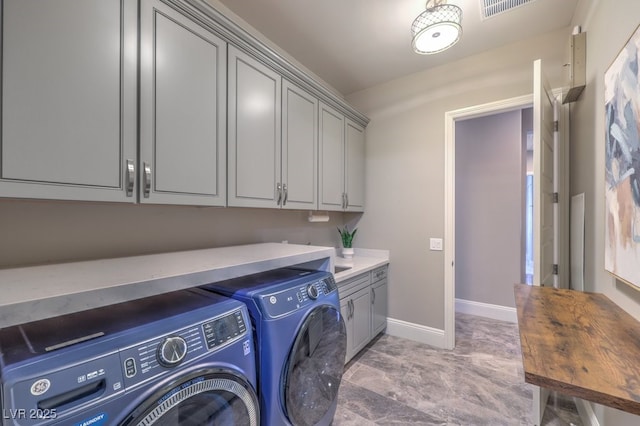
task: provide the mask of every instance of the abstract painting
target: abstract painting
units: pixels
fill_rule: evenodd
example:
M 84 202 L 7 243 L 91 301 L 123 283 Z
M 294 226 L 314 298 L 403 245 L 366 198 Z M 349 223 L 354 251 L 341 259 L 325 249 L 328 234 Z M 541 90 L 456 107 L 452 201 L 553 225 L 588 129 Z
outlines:
M 640 287 L 640 56 L 640 26 L 620 52 L 605 74 L 605 144 L 605 178 L 606 182 L 605 197 L 606 207 L 605 230 L 605 269 L 621 280 L 636 287 Z

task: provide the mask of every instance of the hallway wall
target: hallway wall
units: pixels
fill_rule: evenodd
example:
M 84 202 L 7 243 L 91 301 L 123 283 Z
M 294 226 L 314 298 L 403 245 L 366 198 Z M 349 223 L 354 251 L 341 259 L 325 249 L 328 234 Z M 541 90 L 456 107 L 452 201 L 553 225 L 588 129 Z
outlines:
M 523 187 L 526 141 L 522 139 L 522 114 L 520 110 L 456 122 L 455 155 L 456 159 L 455 196 L 455 219 L 456 223 L 455 260 L 456 298 L 465 300 L 515 308 L 513 293 L 513 284 L 523 282 L 523 244 L 524 196 Z

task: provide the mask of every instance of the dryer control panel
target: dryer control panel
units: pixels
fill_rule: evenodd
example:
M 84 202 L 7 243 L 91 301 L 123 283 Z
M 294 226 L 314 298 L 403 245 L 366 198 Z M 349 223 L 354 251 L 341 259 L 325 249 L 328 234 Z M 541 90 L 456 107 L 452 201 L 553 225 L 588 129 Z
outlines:
M 332 274 L 322 279 L 304 282 L 286 289 L 261 296 L 263 311 L 273 318 L 277 318 L 305 307 L 317 300 L 319 300 L 337 290 L 337 286 Z
M 241 338 L 247 334 L 247 324 L 241 310 L 236 311 L 162 335 L 131 347 L 120 350 L 125 386 L 129 388 L 182 364 L 197 359 L 213 350 L 217 350 Z

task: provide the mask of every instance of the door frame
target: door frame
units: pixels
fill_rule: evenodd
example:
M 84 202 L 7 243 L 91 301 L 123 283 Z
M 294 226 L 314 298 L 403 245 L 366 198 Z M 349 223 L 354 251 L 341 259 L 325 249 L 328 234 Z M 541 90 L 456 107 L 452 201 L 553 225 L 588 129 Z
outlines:
M 455 345 L 455 171 L 455 124 L 457 120 L 469 119 L 502 113 L 533 106 L 533 93 L 525 95 L 449 111 L 445 112 L 445 167 L 444 256 L 444 345 L 446 349 L 453 349 Z M 568 177 L 569 169 L 569 108 L 565 105 L 558 104 L 558 119 L 560 123 L 559 137 L 561 142 L 558 151 L 558 163 L 560 167 L 555 178 L 558 182 L 558 190 L 561 194 L 560 205 L 560 213 L 557 224 L 560 229 L 559 234 L 558 261 L 561 266 L 559 276 L 559 287 L 568 288 L 568 270 L 569 266 L 568 251 L 569 238 L 568 233 L 569 218 L 563 212 L 568 212 L 569 181 Z M 552 93 L 557 99 L 562 93 L 562 89 L 553 89 Z
M 446 349 L 453 349 L 455 345 L 455 175 L 455 124 L 457 120 L 470 119 L 522 109 L 533 106 L 533 93 L 521 96 L 445 112 L 445 184 L 444 239 L 445 243 L 444 249 L 444 344 Z

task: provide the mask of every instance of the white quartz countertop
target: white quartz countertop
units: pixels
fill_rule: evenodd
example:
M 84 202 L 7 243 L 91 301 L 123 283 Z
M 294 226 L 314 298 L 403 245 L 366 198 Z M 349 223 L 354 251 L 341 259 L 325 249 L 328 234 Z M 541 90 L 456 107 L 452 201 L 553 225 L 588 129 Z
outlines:
M 351 259 L 346 259 L 340 256 L 340 249 L 337 250 L 334 266 L 339 267 L 349 267 L 349 269 L 334 274 L 335 280 L 339 283 L 350 278 L 390 263 L 390 256 L 389 251 L 385 250 L 363 249 L 356 248 L 354 257 Z
M 333 271 L 335 248 L 291 244 L 265 243 L 248 245 L 88 261 L 0 270 L 0 328 L 69 313 L 201 285 L 276 268 L 311 262 L 315 269 Z

